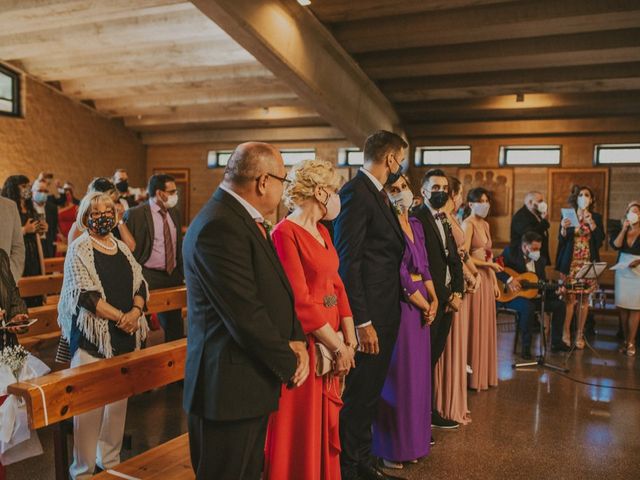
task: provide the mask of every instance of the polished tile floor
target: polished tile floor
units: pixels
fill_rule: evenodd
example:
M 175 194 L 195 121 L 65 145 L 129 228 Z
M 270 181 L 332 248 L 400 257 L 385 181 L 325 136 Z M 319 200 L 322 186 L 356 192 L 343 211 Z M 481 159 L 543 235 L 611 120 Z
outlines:
M 567 354 L 551 355 L 549 360 L 557 364 L 566 364 L 570 372 L 564 375 L 535 367 L 512 370 L 513 332 L 499 332 L 499 365 L 500 385 L 486 392 L 470 393 L 469 403 L 473 422 L 454 431 L 435 431 L 436 444 L 430 456 L 395 473 L 410 480 L 439 478 L 462 479 L 630 479 L 640 477 L 640 360 L 619 355 L 615 334 L 616 326 L 601 319 L 598 323 L 598 334 L 593 342 L 597 355 L 588 350 L 575 352 L 567 362 Z M 180 387 L 172 386 L 130 399 L 126 430 L 134 437 L 132 451 L 123 451 L 123 457 L 128 457 L 176 436 L 187 430 L 180 404 Z M 45 429 L 39 433 L 45 450 L 45 455 L 8 467 L 8 480 L 53 480 L 52 434 Z

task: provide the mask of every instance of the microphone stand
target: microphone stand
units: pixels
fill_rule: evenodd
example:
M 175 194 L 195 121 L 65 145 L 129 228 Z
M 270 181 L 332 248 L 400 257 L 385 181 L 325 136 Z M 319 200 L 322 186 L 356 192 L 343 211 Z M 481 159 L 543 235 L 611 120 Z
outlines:
M 539 292 L 541 292 L 540 312 L 541 332 L 541 338 L 539 344 L 539 355 L 535 361 L 521 362 L 512 363 L 512 368 L 515 369 L 535 366 L 560 371 L 565 373 L 570 372 L 568 368 L 549 363 L 546 358 L 547 354 L 547 340 L 544 325 L 545 304 L 546 292 L 547 291 L 545 282 L 539 282 L 538 287 Z M 549 327 L 551 330 L 551 321 Z

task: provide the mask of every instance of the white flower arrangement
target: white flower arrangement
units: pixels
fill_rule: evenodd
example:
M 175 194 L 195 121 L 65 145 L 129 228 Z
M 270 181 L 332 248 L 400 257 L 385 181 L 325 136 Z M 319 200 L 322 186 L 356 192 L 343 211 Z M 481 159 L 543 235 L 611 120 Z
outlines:
M 29 355 L 29 353 L 22 345 L 17 345 L 13 346 L 9 346 L 0 351 L 0 366 L 7 366 L 14 376 L 19 380 L 19 375 L 22 370 Z

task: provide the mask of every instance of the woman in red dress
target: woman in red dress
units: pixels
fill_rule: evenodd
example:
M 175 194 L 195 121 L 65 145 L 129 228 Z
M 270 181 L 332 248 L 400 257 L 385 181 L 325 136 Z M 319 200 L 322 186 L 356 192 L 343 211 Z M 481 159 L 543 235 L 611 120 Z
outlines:
M 292 211 L 291 215 L 280 222 L 272 232 L 272 239 L 294 293 L 296 314 L 307 336 L 311 369 L 316 365 L 316 343 L 320 342 L 333 354 L 335 365 L 334 371 L 322 376 L 311 374 L 302 386 L 293 390 L 283 388 L 279 409 L 270 419 L 265 452 L 264 480 L 278 480 L 282 479 L 327 480 L 340 479 L 340 467 L 339 412 L 342 405 L 341 396 L 342 377 L 354 366 L 356 339 L 352 316 L 343 284 L 338 274 L 339 260 L 328 231 L 319 221 L 335 219 L 340 209 L 340 200 L 336 192 L 339 185 L 339 177 L 330 163 L 318 160 L 309 160 L 296 165 L 289 175 L 291 179 L 284 193 L 285 202 Z

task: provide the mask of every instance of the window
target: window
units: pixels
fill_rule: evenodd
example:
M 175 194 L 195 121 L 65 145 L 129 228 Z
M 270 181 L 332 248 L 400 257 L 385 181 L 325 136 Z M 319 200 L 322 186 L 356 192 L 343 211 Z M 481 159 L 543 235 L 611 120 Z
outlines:
M 501 146 L 499 153 L 499 164 L 502 166 L 521 166 L 544 165 L 560 165 L 561 149 L 560 145 L 543 145 L 539 146 Z
M 313 160 L 316 156 L 315 149 L 283 149 L 281 152 L 285 166 L 292 166 L 303 160 Z M 225 150 L 215 151 L 213 150 L 208 152 L 207 159 L 207 168 L 221 168 L 226 166 L 233 151 L 229 150 Z
M 284 162 L 285 166 L 292 166 L 304 160 L 314 160 L 316 156 L 315 149 L 282 149 L 281 152 Z
M 594 161 L 596 165 L 627 164 L 640 164 L 640 144 L 610 144 L 606 145 L 602 144 L 595 147 Z
M 415 159 L 416 166 L 447 165 L 471 165 L 471 146 L 436 146 L 432 147 L 424 146 L 416 148 Z
M 354 148 L 340 148 L 338 154 L 338 164 L 342 166 L 359 166 L 364 165 L 364 158 L 363 153 L 361 150 Z
M 226 166 L 231 155 L 233 151 L 209 151 L 207 157 L 207 168 L 217 168 Z
M 0 66 L 0 114 L 15 116 L 20 116 L 20 78 L 19 74 L 1 65 Z

